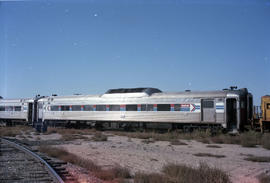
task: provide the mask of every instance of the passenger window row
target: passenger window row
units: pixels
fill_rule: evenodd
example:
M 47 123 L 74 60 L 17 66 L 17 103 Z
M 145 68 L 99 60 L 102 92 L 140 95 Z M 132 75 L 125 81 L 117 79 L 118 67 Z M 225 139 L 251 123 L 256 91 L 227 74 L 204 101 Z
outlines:
M 53 111 L 189 111 L 189 105 L 191 104 L 184 104 L 184 106 L 180 104 L 134 104 L 129 104 L 127 105 L 78 105 L 66 106 L 68 105 L 62 106 L 51 106 L 50 110 Z
M 0 111 L 21 111 L 21 106 L 0 106 Z

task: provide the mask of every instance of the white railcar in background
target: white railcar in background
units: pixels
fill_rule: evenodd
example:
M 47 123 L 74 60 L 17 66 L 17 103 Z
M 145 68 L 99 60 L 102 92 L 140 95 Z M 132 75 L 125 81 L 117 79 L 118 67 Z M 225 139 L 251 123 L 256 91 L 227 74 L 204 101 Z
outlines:
M 31 103 L 33 102 L 33 99 L 0 99 L 0 121 L 2 121 L 8 123 L 8 124 L 16 122 L 21 123 L 32 121 L 32 117 L 31 119 L 32 113 L 32 107 Z

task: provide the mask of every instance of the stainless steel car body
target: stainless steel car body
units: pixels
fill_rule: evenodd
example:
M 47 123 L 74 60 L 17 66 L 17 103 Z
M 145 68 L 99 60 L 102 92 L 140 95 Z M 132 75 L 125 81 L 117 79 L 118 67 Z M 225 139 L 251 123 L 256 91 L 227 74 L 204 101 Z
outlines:
M 100 95 L 85 95 L 63 96 L 53 96 L 41 99 L 38 102 L 40 107 L 39 118 L 43 121 L 51 121 L 55 120 L 70 121 L 100 121 L 131 122 L 147 122 L 170 123 L 174 123 L 210 124 L 215 124 L 223 126 L 226 129 L 228 125 L 228 121 L 226 113 L 226 104 L 228 99 L 234 99 L 236 109 L 235 112 L 236 118 L 234 118 L 234 128 L 240 129 L 241 122 L 240 105 L 240 99 L 243 91 L 238 90 L 219 90 L 221 91 L 187 92 L 181 92 L 169 93 L 169 92 L 149 94 L 145 92 L 131 93 L 112 93 Z M 132 104 L 136 105 L 141 104 L 179 104 L 187 106 L 187 110 L 183 111 L 127 111 L 123 110 L 115 111 L 74 111 L 70 110 L 66 111 L 51 111 L 52 106 L 64 106 L 69 106 L 78 105 L 82 106 L 89 105 L 130 105 Z M 213 104 L 212 108 L 203 107 L 204 102 L 208 102 L 213 100 Z
M 247 106 L 252 105 L 252 96 L 246 89 L 234 90 L 205 91 L 197 92 L 190 91 L 180 92 L 161 92 L 159 89 L 147 88 L 142 90 L 133 89 L 109 90 L 112 91 L 101 95 L 84 95 L 62 96 L 38 97 L 31 99 L 0 99 L 0 109 L 7 106 L 21 106 L 21 111 L 10 110 L 0 111 L 0 119 L 22 119 L 28 121 L 52 121 L 65 123 L 74 122 L 131 122 L 145 122 L 149 123 L 154 122 L 158 123 L 181 124 L 191 124 L 206 125 L 208 124 L 219 125 L 225 128 L 238 129 L 248 120 L 251 111 Z M 140 105 L 151 106 L 151 110 L 142 110 Z M 106 110 L 97 110 L 95 107 L 101 105 L 106 106 Z M 125 110 L 128 105 L 132 105 L 137 108 L 133 110 Z M 158 108 L 163 105 L 167 105 L 167 110 L 161 110 Z M 73 110 L 73 106 L 81 106 L 81 110 Z M 118 110 L 110 110 L 110 106 L 118 106 Z M 84 110 L 85 106 L 91 107 L 91 110 Z
M 34 100 L 32 99 L 28 98 L 30 99 L 0 99 L 0 119 L 13 120 L 19 120 L 28 121 L 28 104 Z M 19 109 L 20 107 L 20 111 Z M 4 110 L 1 110 L 2 109 Z

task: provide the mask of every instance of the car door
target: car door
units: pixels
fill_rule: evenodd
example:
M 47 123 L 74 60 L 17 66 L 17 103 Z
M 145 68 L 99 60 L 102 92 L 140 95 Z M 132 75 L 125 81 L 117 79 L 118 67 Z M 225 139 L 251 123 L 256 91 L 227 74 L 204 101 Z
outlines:
M 214 101 L 213 99 L 206 99 L 202 100 L 202 121 L 205 122 L 216 122 L 216 113 Z

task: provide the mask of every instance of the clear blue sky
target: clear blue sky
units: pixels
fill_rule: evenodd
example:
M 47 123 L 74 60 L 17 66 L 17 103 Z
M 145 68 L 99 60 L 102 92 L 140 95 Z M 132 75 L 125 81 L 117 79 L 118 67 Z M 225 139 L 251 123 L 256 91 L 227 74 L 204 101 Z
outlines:
M 246 87 L 253 93 L 255 103 L 259 104 L 261 95 L 270 94 L 270 0 L 143 0 L 108 0 L 72 1 L 57 0 L 53 1 L 0 1 L 0 96 L 6 98 L 31 97 L 37 94 L 48 95 L 55 93 L 59 95 L 67 95 L 76 93 L 89 94 L 104 93 L 108 88 L 131 87 L 157 87 L 164 91 L 181 91 L 186 89 L 197 90 L 212 90 L 221 89 L 234 85 L 240 87 Z

